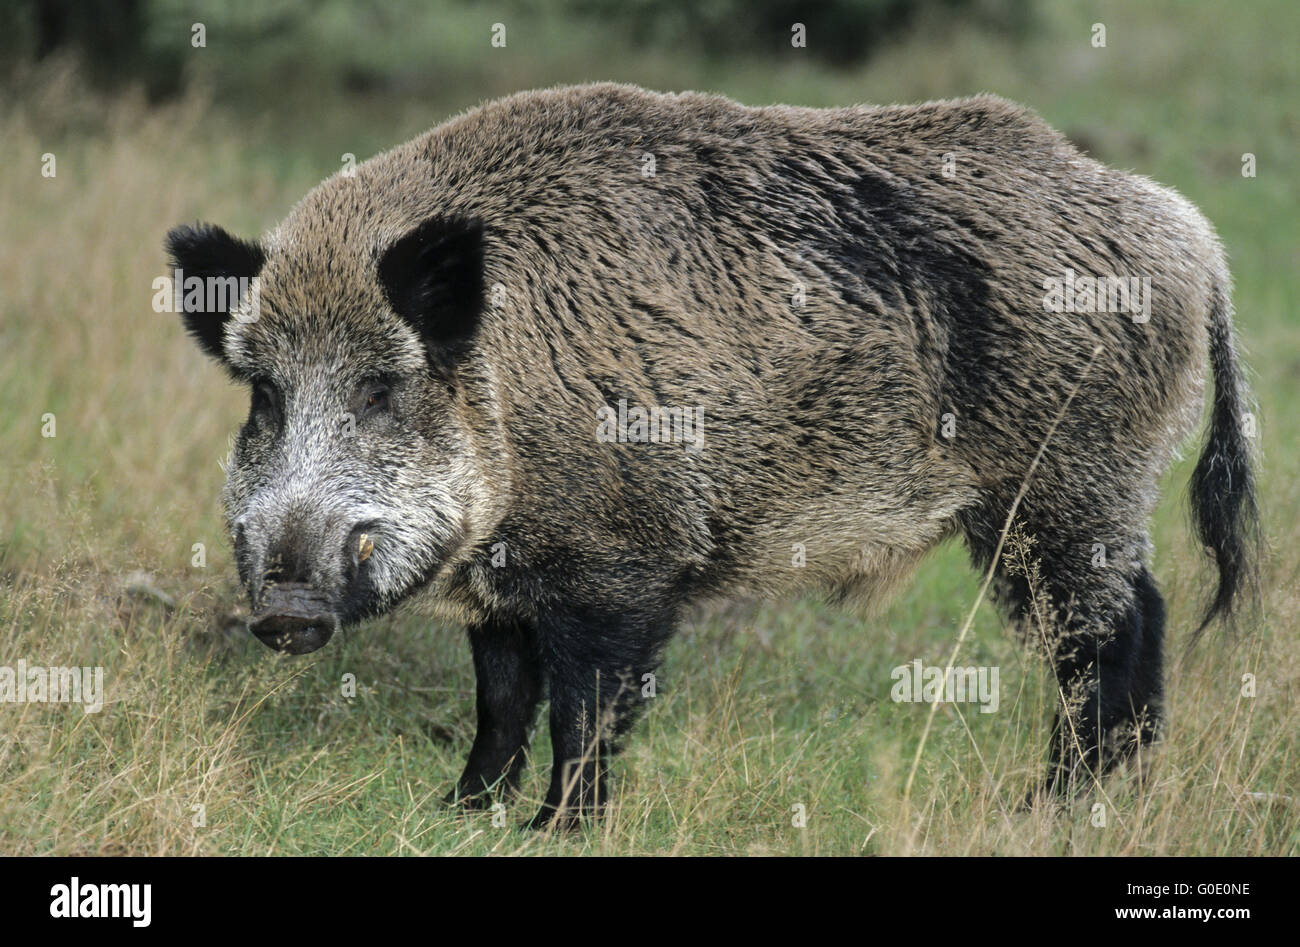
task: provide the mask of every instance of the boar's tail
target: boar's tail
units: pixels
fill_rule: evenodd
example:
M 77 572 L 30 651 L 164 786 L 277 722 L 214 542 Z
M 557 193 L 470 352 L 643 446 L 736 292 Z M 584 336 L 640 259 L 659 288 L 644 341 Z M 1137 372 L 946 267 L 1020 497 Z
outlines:
M 1218 587 L 1193 638 L 1194 642 L 1217 617 L 1231 623 L 1245 595 L 1252 604 L 1258 601 L 1258 562 L 1260 546 L 1254 463 L 1251 441 L 1253 420 L 1247 416 L 1248 394 L 1235 349 L 1231 317 L 1231 306 L 1226 281 L 1217 281 L 1213 293 L 1209 328 L 1209 351 L 1214 383 L 1213 406 L 1207 441 L 1192 476 L 1190 486 L 1191 511 L 1198 537 L 1216 561 L 1219 574 Z

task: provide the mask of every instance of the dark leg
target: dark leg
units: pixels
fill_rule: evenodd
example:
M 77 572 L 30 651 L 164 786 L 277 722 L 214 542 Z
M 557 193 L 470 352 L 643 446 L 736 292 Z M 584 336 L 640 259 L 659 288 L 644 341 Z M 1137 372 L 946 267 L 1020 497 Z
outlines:
M 1129 565 L 1148 545 L 1146 535 L 1125 524 L 1140 517 L 1140 511 L 1100 518 L 1096 502 L 1060 492 L 1046 499 L 1027 497 L 997 565 L 997 594 L 1010 614 L 1021 622 L 1034 647 L 1052 660 L 1062 703 L 1054 723 L 1050 750 L 1051 772 L 1043 789 L 1047 794 L 1068 798 L 1157 736 L 1162 694 L 1162 642 L 1165 619 L 1164 603 L 1146 567 Z M 1006 514 L 1004 504 L 992 502 L 966 512 L 961 523 L 977 567 L 990 566 Z M 1095 558 L 1097 543 L 1107 552 L 1103 560 Z M 1086 511 L 1064 517 L 1060 511 Z M 1028 796 L 1031 804 L 1042 790 Z
M 1141 747 L 1149 746 L 1159 739 L 1163 713 L 1163 651 L 1166 616 L 1165 603 L 1149 573 L 1144 568 L 1137 587 L 1138 595 L 1143 607 L 1143 621 L 1144 631 L 1142 651 L 1131 696 L 1135 715 L 1141 724 L 1138 730 L 1138 742 Z
M 1134 578 L 1132 603 L 1117 621 L 1086 636 L 1063 640 L 1055 671 L 1067 704 L 1055 722 L 1052 746 L 1053 770 L 1047 787 L 1060 795 L 1070 795 L 1132 756 L 1139 746 L 1151 745 L 1159 731 L 1162 696 L 1162 644 L 1165 616 L 1164 603 L 1148 571 L 1143 567 Z
M 527 825 L 533 828 L 550 826 L 571 827 L 583 816 L 596 813 L 604 800 L 605 776 L 609 761 L 619 748 L 619 743 L 645 705 L 643 676 L 654 671 L 662 646 L 671 631 L 671 623 L 628 617 L 613 619 L 567 617 L 544 622 L 541 631 L 551 697 L 550 724 L 554 760 L 550 784 L 541 810 Z
M 526 760 L 528 736 L 542 692 L 542 670 L 535 630 L 524 623 L 494 622 L 468 628 L 476 676 L 477 733 L 464 771 L 455 789 L 445 798 L 448 803 L 461 803 L 478 809 L 490 803 L 489 789 L 499 789 L 504 795 L 514 791 Z

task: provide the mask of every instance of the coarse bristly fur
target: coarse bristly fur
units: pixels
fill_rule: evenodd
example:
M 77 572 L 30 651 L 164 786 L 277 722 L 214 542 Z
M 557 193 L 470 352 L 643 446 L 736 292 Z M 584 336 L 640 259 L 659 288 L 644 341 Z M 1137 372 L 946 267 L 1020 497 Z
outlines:
M 258 276 L 256 303 L 183 315 L 198 341 L 254 389 L 253 408 L 232 452 L 225 501 L 241 574 L 273 645 L 307 651 L 325 641 L 316 631 L 385 611 L 414 593 L 468 626 L 478 683 L 478 734 L 452 800 L 477 805 L 517 783 L 537 705 L 548 688 L 555 767 L 538 825 L 597 806 L 607 760 L 643 702 L 643 687 L 685 606 L 717 595 L 781 595 L 812 584 L 838 598 L 877 599 L 942 538 L 963 536 L 977 565 L 996 568 L 1001 598 L 1013 617 L 1025 611 L 1025 578 L 993 560 L 1005 519 L 1035 455 L 1060 417 L 1015 517 L 1033 545 L 1062 634 L 1053 654 L 1063 691 L 1082 695 L 1054 747 L 1053 786 L 1100 774 L 1158 732 L 1164 604 L 1151 576 L 1148 524 L 1160 476 L 1199 421 L 1207 363 L 1216 382 L 1209 441 L 1192 481 L 1197 530 L 1219 564 L 1220 585 L 1207 618 L 1230 613 L 1253 568 L 1253 470 L 1223 252 L 1209 223 L 1177 193 L 1089 159 L 1027 109 L 990 95 L 904 107 L 748 108 L 721 97 L 605 84 L 527 92 L 479 107 L 319 185 L 261 242 L 244 244 L 216 228 L 177 228 L 168 239 L 175 264 L 202 275 Z M 1147 313 L 1054 309 L 1044 289 L 1065 273 L 1150 280 Z M 696 442 L 599 438 L 596 433 L 620 405 L 695 410 Z

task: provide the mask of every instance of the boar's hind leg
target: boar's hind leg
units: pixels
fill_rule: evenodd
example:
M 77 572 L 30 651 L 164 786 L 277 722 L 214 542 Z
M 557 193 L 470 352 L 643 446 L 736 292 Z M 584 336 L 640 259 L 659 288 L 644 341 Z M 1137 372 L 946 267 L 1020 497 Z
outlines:
M 1126 606 L 1105 626 L 1062 641 L 1056 656 L 1056 677 L 1066 703 L 1054 722 L 1051 749 L 1052 769 L 1045 788 L 1048 794 L 1068 797 L 1154 741 L 1158 735 L 1162 698 L 1162 643 L 1165 620 L 1165 604 L 1146 567 L 1141 566 L 1132 581 L 1133 596 Z
M 526 760 L 529 730 L 534 720 L 542 689 L 542 671 L 535 630 L 527 624 L 515 622 L 489 622 L 468 628 L 476 676 L 477 732 L 464 772 L 455 788 L 444 800 L 449 804 L 460 803 L 476 809 L 487 805 L 490 799 L 489 790 L 498 789 L 507 795 L 514 790 Z
M 1059 494 L 1048 500 L 1030 495 L 1016 517 L 1020 528 L 1008 542 L 997 570 L 999 597 L 1036 649 L 1052 659 L 1058 684 L 1058 709 L 1051 746 L 1051 771 L 1044 788 L 1048 796 L 1071 796 L 1157 738 L 1162 698 L 1162 643 L 1166 609 L 1147 567 L 1140 562 L 1149 543 L 1144 532 L 1125 525 L 1144 515 L 1140 510 L 1112 511 L 1113 517 L 1080 515 L 1088 506 Z M 1005 517 L 1006 505 L 991 504 L 963 515 L 963 528 L 977 566 L 988 567 Z
M 550 727 L 554 761 L 545 802 L 527 827 L 572 827 L 584 815 L 594 814 L 603 802 L 608 762 L 645 705 L 645 676 L 655 670 L 663 646 L 672 631 L 672 622 L 633 615 L 617 617 L 558 617 L 542 622 L 541 637 L 550 693 Z

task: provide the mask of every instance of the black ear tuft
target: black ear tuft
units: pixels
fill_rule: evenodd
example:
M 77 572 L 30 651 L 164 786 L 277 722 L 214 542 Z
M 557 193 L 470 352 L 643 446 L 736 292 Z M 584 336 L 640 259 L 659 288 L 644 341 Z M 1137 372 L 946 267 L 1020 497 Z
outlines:
M 431 360 L 436 362 L 454 356 L 472 337 L 478 326 L 484 302 L 483 224 L 478 220 L 439 217 L 427 221 L 401 239 L 384 253 L 379 263 L 379 279 L 390 304 L 398 315 L 411 324 L 426 342 Z
M 179 288 L 178 295 L 183 301 L 182 318 L 187 329 L 206 353 L 219 360 L 223 359 L 222 338 L 225 325 L 240 297 L 231 279 L 250 279 L 258 275 L 265 261 L 265 255 L 258 244 L 236 238 L 217 226 L 200 223 L 193 227 L 179 226 L 168 232 L 165 245 L 174 268 L 173 279 L 186 281 Z M 200 296 L 185 292 L 187 283 L 196 276 L 206 284 L 215 280 L 223 281 L 213 292 L 203 291 L 200 302 L 195 302 Z

